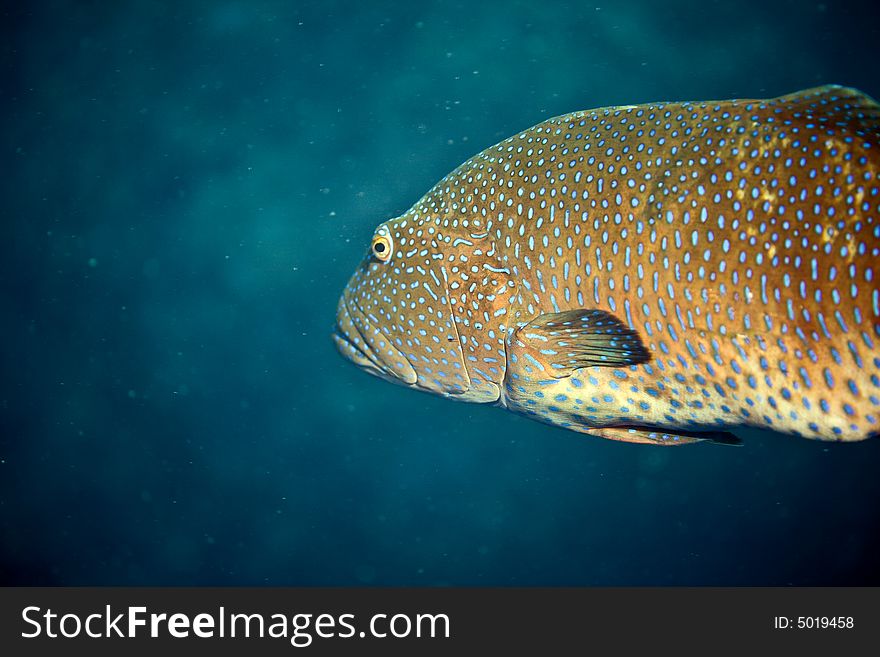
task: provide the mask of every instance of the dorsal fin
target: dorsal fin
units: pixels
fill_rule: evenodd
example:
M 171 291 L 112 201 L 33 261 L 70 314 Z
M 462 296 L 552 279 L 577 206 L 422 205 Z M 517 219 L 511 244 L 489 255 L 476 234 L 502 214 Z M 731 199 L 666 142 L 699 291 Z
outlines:
M 823 123 L 828 123 L 857 130 L 868 130 L 877 131 L 880 127 L 880 105 L 874 99 L 857 89 L 835 85 L 825 85 L 778 97 L 768 103 L 791 111 L 793 116 L 799 118 L 811 118 Z

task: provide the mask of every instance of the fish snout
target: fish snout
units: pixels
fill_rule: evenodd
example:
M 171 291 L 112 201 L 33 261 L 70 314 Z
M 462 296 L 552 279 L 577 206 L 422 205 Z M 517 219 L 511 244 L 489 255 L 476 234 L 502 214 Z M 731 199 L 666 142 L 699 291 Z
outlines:
M 411 385 L 416 383 L 417 377 L 415 370 L 403 354 L 391 344 L 391 339 L 378 327 L 376 318 L 364 313 L 350 294 L 346 292 L 341 296 L 337 306 L 336 323 L 333 338 L 338 351 L 346 358 L 358 366 L 379 377 L 393 382 Z
M 344 295 L 338 300 L 336 315 L 336 324 L 332 336 L 337 349 L 342 356 L 360 366 L 368 369 L 376 367 L 368 354 L 366 345 L 354 325 L 350 315 Z

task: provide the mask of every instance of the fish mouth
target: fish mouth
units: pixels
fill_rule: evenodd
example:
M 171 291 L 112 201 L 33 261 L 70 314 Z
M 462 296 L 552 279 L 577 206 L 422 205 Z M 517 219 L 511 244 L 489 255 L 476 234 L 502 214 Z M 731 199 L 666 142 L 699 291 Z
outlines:
M 366 369 L 377 370 L 376 366 L 367 354 L 358 343 L 351 339 L 337 325 L 332 335 L 334 341 L 338 350 L 343 356 L 352 361 L 357 365 Z
M 409 360 L 398 350 L 391 345 L 388 336 L 373 328 L 367 314 L 363 312 L 354 299 L 348 294 L 342 294 L 337 307 L 336 324 L 332 337 L 340 354 L 370 373 L 381 378 L 398 384 L 413 385 L 417 382 L 417 375 Z M 389 359 L 384 358 L 377 348 L 384 350 Z

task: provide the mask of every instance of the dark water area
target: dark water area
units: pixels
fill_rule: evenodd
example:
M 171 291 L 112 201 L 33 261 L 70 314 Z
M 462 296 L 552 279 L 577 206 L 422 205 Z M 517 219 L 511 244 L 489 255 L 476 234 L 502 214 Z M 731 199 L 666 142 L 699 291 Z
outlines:
M 880 23 L 871 2 L 726 2 L 276 2 L 225 2 L 3 3 L 0 49 L 0 183 L 2 331 L 0 350 L 0 584 L 410 585 L 880 585 L 880 440 L 838 445 L 745 430 L 741 449 L 706 444 L 663 449 L 592 439 L 535 423 L 497 408 L 456 403 L 378 381 L 339 357 L 330 338 L 338 295 L 367 248 L 375 225 L 404 211 L 440 178 L 472 154 L 547 117 L 578 109 L 661 100 L 769 97 L 833 81 L 880 97 Z

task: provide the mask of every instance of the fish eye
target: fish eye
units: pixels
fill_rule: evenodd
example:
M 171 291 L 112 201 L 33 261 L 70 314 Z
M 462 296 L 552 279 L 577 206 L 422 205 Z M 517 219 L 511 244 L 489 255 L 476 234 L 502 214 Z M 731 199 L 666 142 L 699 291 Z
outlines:
M 374 256 L 382 262 L 387 262 L 390 258 L 393 250 L 390 238 L 386 235 L 382 234 L 378 234 L 374 236 L 371 245 L 371 249 Z

